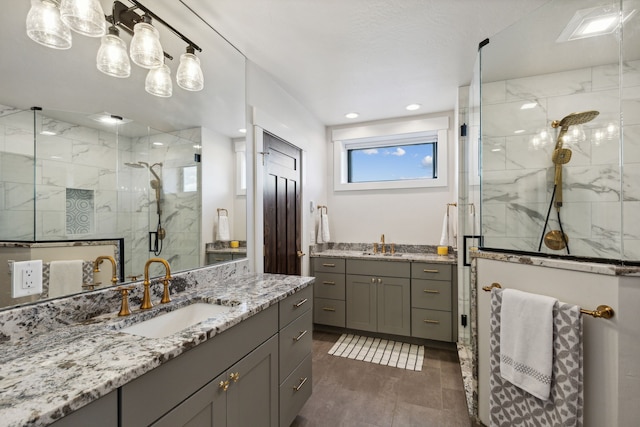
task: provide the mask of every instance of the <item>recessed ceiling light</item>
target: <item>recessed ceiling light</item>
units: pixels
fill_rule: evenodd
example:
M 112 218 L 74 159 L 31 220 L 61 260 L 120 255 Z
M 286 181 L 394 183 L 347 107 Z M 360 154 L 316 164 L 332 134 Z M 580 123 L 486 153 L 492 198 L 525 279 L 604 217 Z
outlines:
M 520 134 L 525 132 L 525 130 L 523 129 L 518 130 L 514 131 L 515 134 Z
M 242 129 L 238 129 L 239 132 L 244 134 L 248 131 L 244 128 L 240 128 Z
M 619 8 L 605 5 L 592 8 L 577 10 L 556 41 L 563 42 L 597 36 L 610 34 L 618 29 L 620 12 Z M 625 12 L 622 21 L 623 23 L 636 13 L 636 9 Z
M 193 145 L 193 148 L 197 149 L 201 149 L 202 147 L 203 146 L 196 144 L 198 145 Z
M 165 145 L 161 142 L 157 142 L 158 141 L 151 143 L 155 146 L 161 146 Z
M 421 104 L 410 104 L 405 107 L 406 109 L 407 110 L 412 111 L 417 110 L 421 108 Z
M 360 116 L 359 115 L 359 114 L 355 112 L 353 112 L 345 114 L 345 117 L 350 119 L 354 119 Z
M 538 104 L 535 102 L 529 102 L 531 103 L 526 103 L 521 106 L 521 110 L 530 109 L 535 108 Z

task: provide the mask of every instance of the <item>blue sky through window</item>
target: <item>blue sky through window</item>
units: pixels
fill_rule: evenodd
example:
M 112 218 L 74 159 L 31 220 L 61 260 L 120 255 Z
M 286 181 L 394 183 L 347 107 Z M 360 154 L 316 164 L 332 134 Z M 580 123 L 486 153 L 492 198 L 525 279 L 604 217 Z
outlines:
M 349 182 L 353 183 L 358 182 L 387 181 L 422 179 L 435 179 L 434 168 L 435 160 L 435 142 L 424 143 L 405 145 L 397 145 L 385 147 L 365 148 L 348 150 L 349 158 Z

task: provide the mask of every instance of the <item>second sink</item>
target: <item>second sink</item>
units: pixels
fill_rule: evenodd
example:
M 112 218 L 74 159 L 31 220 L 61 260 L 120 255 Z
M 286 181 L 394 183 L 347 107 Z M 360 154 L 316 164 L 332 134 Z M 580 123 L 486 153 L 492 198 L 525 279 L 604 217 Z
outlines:
M 163 338 L 183 330 L 211 318 L 227 313 L 233 309 L 233 307 L 204 303 L 195 303 L 179 309 L 121 329 L 118 331 L 130 334 L 151 338 Z

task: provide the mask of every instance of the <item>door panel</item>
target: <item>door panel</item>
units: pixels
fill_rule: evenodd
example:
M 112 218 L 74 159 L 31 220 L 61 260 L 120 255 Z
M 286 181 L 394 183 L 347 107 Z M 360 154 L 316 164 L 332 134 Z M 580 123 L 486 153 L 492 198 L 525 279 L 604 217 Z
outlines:
M 264 272 L 268 273 L 300 275 L 301 270 L 301 260 L 297 254 L 301 247 L 300 183 L 301 179 L 300 164 L 301 150 L 278 138 L 265 132 L 263 137 L 264 147 L 265 171 L 263 197 L 264 209 Z

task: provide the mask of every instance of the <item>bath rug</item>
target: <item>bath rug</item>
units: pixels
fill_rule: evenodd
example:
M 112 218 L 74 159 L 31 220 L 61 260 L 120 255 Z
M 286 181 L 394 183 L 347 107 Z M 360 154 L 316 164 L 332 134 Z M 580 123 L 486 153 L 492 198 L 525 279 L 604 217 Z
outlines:
M 336 356 L 404 369 L 416 371 L 421 371 L 424 357 L 424 347 L 416 345 L 378 338 L 366 337 L 350 334 L 343 334 L 328 352 L 330 354 Z

